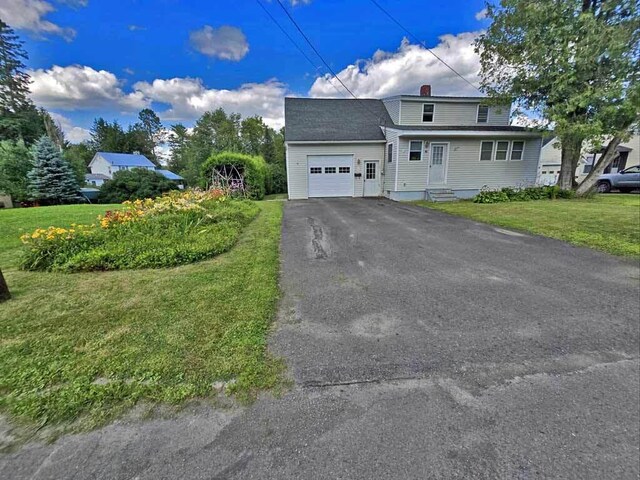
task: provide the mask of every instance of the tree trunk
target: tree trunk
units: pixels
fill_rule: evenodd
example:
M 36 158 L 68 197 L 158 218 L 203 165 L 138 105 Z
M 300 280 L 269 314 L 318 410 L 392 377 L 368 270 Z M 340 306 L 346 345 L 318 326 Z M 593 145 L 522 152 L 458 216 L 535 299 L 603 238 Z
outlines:
M 11 297 L 7 284 L 4 278 L 1 269 L 0 272 L 0 303 L 10 299 Z
M 603 174 L 604 170 L 608 167 L 615 157 L 617 149 L 622 140 L 621 137 L 616 136 L 609 142 L 600 158 L 583 182 L 579 186 L 576 191 L 576 196 L 581 197 L 587 195 L 596 185 L 599 177 Z
M 570 137 L 560 139 L 562 147 L 561 160 L 561 168 L 558 180 L 558 186 L 562 189 L 570 190 L 574 188 L 575 178 L 575 173 L 580 157 L 583 140 L 582 138 Z

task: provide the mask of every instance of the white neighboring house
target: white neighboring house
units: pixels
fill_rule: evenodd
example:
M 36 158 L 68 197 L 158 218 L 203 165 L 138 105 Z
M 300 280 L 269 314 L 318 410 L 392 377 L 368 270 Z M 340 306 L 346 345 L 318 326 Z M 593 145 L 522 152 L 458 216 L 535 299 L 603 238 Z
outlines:
M 112 179 L 115 173 L 122 170 L 130 170 L 138 168 L 152 170 L 177 183 L 179 188 L 183 188 L 184 180 L 182 177 L 168 170 L 160 169 L 146 157 L 140 154 L 129 154 L 105 152 L 97 152 L 89 164 L 90 173 L 85 175 L 86 183 L 99 187 L 106 181 Z
M 485 186 L 492 188 L 535 184 L 543 135 L 525 128 L 509 125 L 510 106 L 487 106 L 483 97 L 463 97 L 431 96 L 431 86 L 425 84 L 418 95 L 401 95 L 380 100 L 285 98 L 285 137 L 289 200 L 316 197 L 370 197 L 384 196 L 394 200 L 442 200 L 473 197 Z
M 541 157 L 537 183 L 548 185 L 556 183 L 559 175 L 561 163 L 561 154 L 560 143 L 557 137 L 549 137 L 544 139 L 541 153 Z M 609 166 L 605 169 L 604 173 L 616 173 L 631 166 L 640 165 L 640 134 L 637 130 L 629 141 L 621 143 L 617 149 L 617 155 Z M 576 181 L 579 183 L 583 181 L 591 170 L 594 164 L 601 157 L 601 152 L 591 153 L 585 151 L 582 155 L 575 173 Z

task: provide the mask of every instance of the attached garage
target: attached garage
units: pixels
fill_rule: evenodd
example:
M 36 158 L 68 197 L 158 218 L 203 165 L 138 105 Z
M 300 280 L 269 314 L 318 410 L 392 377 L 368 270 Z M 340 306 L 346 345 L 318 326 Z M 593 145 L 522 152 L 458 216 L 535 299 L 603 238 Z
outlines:
M 308 197 L 350 197 L 354 195 L 353 155 L 308 155 Z

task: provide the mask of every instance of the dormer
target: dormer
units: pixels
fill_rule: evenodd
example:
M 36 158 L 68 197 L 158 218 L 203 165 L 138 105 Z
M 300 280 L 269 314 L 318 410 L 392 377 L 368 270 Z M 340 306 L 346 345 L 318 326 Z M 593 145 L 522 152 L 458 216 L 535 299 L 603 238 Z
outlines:
M 485 97 L 469 97 L 437 96 L 431 95 L 431 85 L 423 85 L 420 90 L 420 95 L 401 95 L 387 98 L 383 101 L 391 117 L 396 125 L 431 126 L 508 126 L 510 117 L 510 105 L 501 106 L 487 105 Z

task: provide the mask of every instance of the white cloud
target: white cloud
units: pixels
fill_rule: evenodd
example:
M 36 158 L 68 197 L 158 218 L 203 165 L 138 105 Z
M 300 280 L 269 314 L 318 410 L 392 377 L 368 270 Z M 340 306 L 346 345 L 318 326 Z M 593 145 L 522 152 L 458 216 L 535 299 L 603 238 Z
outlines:
M 143 26 L 132 24 L 128 26 L 128 30 L 133 32 L 134 31 L 142 31 L 147 30 L 147 28 Z
M 192 120 L 197 118 L 205 112 L 221 107 L 227 112 L 234 112 L 239 113 L 243 116 L 258 115 L 262 116 L 265 122 L 275 128 L 283 127 L 283 100 L 287 90 L 284 84 L 275 80 L 269 80 L 263 83 L 246 83 L 235 89 L 212 89 L 205 87 L 201 79 L 193 78 L 175 78 L 171 79 L 157 79 L 152 82 L 139 82 L 134 85 L 134 89 L 145 97 L 155 102 L 168 105 L 170 108 L 160 114 L 163 119 L 172 120 Z
M 149 103 L 140 92 L 125 93 L 122 89 L 122 83 L 113 73 L 103 70 L 96 70 L 88 66 L 72 65 L 67 67 L 55 66 L 48 70 L 40 69 L 28 72 L 32 79 L 31 90 L 31 97 L 35 103 L 46 108 L 69 110 L 100 108 L 104 107 L 118 109 L 122 111 L 134 111 L 147 107 Z
M 192 47 L 197 51 L 205 55 L 225 60 L 238 61 L 242 59 L 249 51 L 249 45 L 243 32 L 239 28 L 224 25 L 218 28 L 214 28 L 206 24 L 202 29 L 190 32 L 190 42 Z
M 337 73 L 339 77 L 356 96 L 364 98 L 380 98 L 400 94 L 418 94 L 420 85 L 431 84 L 433 95 L 481 95 L 478 91 L 461 79 L 421 45 L 410 44 L 407 39 L 404 39 L 396 52 L 376 51 L 372 58 L 357 61 Z M 473 42 L 480 32 L 465 32 L 457 35 L 446 34 L 440 37 L 440 42 L 432 50 L 471 83 L 478 84 L 479 58 L 474 51 Z M 337 97 L 336 87 L 343 92 L 344 88 L 328 74 L 316 79 L 309 92 L 310 97 Z
M 90 137 L 90 131 L 87 129 L 73 125 L 72 121 L 68 118 L 60 114 L 53 112 L 49 112 L 54 121 L 58 124 L 63 131 L 65 135 L 66 140 L 72 143 L 79 143 L 89 139 Z
M 76 33 L 74 29 L 61 26 L 43 18 L 55 10 L 52 4 L 43 0 L 0 0 L 0 17 L 8 24 L 16 29 L 21 29 L 29 31 L 38 36 L 57 35 L 62 37 L 69 42 L 74 38 Z M 86 5 L 86 1 L 73 2 L 75 6 L 82 6 Z
M 476 13 L 475 15 L 475 19 L 479 21 L 483 20 L 487 18 L 488 9 L 486 8 L 484 8 Z

